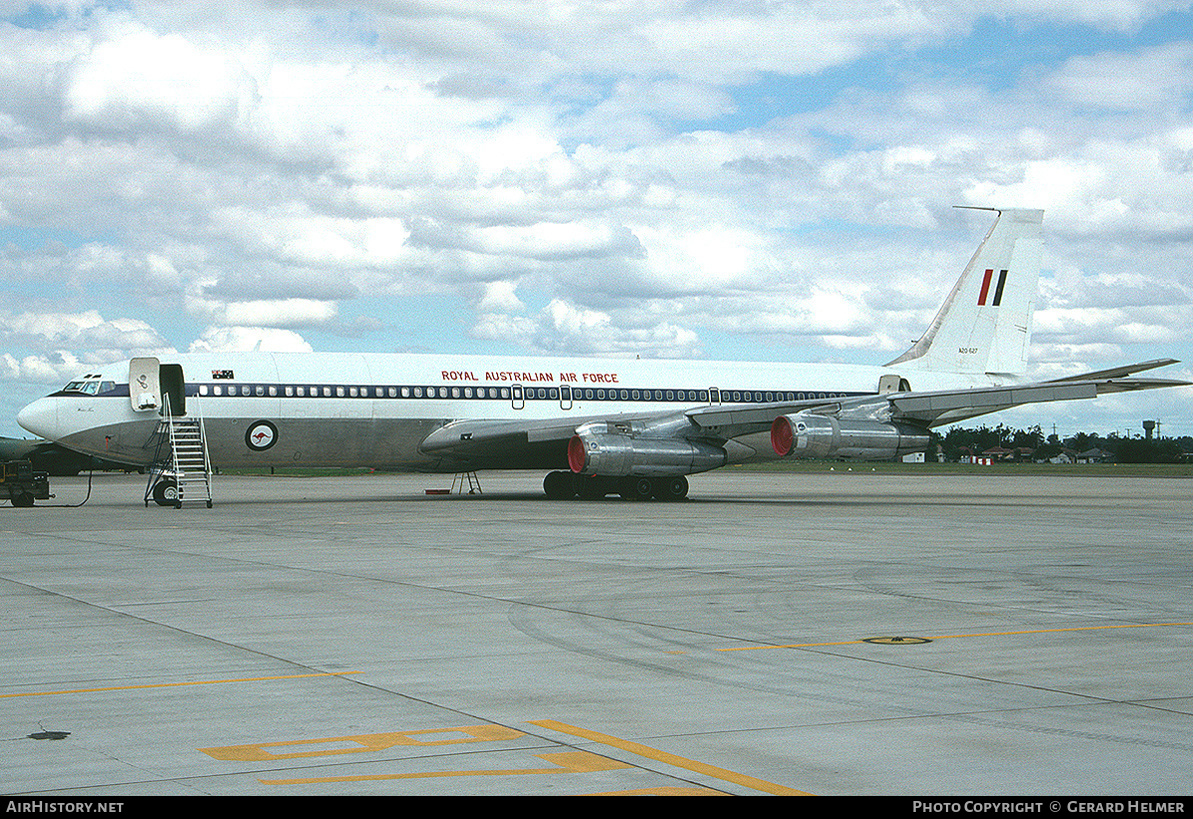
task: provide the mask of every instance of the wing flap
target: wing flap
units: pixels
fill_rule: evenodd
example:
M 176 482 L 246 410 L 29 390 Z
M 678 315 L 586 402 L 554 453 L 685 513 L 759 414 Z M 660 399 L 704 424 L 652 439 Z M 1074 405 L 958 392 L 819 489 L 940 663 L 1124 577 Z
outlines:
M 563 421 L 554 419 L 550 421 L 535 422 L 482 420 L 468 420 L 452 422 L 431 433 L 420 443 L 420 450 L 428 454 L 446 454 L 463 455 L 515 448 L 529 444 L 556 441 L 567 441 L 574 433 L 578 422 L 570 419 Z
M 951 420 L 984 414 L 1024 404 L 1093 398 L 1098 394 L 1097 385 L 1091 382 L 1077 383 L 1034 384 L 1022 386 L 925 393 L 906 393 L 887 396 L 892 408 L 892 420 L 912 420 L 931 425 L 943 418 Z

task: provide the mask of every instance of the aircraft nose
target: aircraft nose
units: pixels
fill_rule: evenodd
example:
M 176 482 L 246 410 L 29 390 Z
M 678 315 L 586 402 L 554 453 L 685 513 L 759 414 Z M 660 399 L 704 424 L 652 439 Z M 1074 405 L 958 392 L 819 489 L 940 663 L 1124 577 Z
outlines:
M 55 440 L 59 432 L 58 409 L 58 402 L 56 398 L 46 397 L 33 402 L 21 410 L 17 416 L 17 422 L 23 428 L 37 436 L 51 440 Z

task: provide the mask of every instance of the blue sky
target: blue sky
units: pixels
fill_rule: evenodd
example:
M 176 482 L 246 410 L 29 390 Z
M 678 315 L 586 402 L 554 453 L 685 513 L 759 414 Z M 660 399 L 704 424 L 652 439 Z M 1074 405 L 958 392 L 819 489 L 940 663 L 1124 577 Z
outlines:
M 19 407 L 105 360 L 196 349 L 430 351 L 881 363 L 896 357 L 920 334 L 989 225 L 989 216 L 953 205 L 1044 208 L 1045 256 L 1033 349 L 1033 374 L 1046 377 L 1166 356 L 1184 361 L 1163 374 L 1193 380 L 1193 15 L 1189 3 L 977 2 L 930 3 L 470 2 L 459 0 L 364 4 L 0 2 L 0 409 L 0 435 L 22 435 L 14 420 Z M 1193 434 L 1193 393 L 1184 389 L 1014 411 L 989 420 L 1069 431 L 1139 430 L 1142 418 L 1160 418 L 1166 434 Z

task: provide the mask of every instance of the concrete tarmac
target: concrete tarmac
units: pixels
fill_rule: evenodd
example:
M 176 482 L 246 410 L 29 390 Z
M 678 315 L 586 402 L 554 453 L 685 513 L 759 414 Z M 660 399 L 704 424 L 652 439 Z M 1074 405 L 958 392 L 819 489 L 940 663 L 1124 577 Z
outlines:
M 1107 478 L 870 472 L 863 466 L 813 475 L 719 471 L 693 477 L 686 502 L 548 501 L 539 474 L 482 474 L 480 495 L 427 496 L 423 489 L 450 487 L 451 476 L 216 477 L 214 507 L 145 508 L 139 476 L 96 475 L 91 500 L 81 508 L 0 508 L 0 595 L 4 667 L 0 695 L 0 793 L 44 796 L 644 793 L 990 795 L 1182 795 L 1193 781 L 1193 510 L 1190 479 Z M 87 492 L 86 477 L 52 480 L 56 503 L 76 503 Z

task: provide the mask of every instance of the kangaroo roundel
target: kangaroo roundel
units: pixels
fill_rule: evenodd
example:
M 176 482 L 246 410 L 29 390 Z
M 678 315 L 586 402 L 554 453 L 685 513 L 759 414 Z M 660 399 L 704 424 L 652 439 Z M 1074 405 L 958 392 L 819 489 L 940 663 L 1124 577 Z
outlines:
M 254 451 L 265 451 L 272 447 L 276 442 L 278 436 L 276 426 L 269 421 L 261 420 L 250 425 L 245 435 L 245 444 Z

